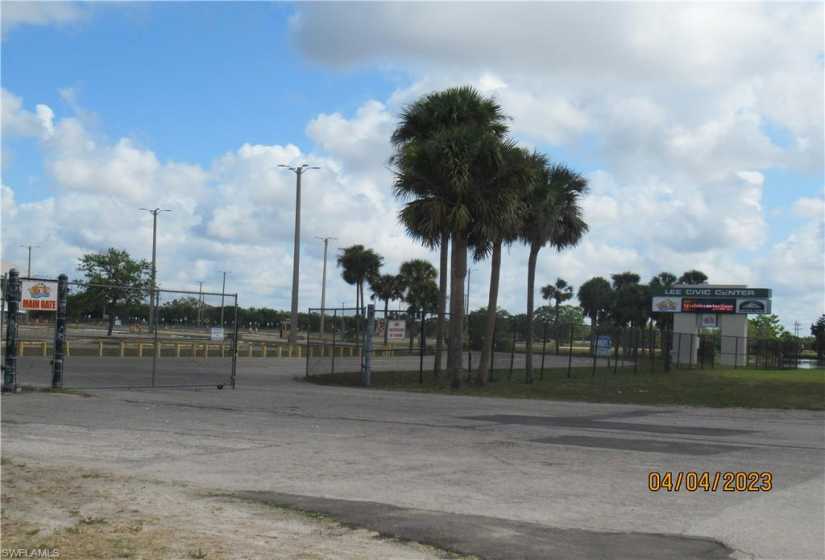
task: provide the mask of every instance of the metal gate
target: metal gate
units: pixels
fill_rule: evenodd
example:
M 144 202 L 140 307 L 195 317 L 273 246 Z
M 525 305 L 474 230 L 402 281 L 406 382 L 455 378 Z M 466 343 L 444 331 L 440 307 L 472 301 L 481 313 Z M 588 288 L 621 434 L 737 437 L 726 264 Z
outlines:
M 13 321 L 9 307 L 17 307 L 25 294 L 20 293 L 25 283 L 12 271 L 4 291 L 3 345 L 6 374 L 11 373 L 10 366 L 16 375 L 14 381 L 4 379 L 4 389 L 22 385 L 88 388 L 236 387 L 238 334 L 238 294 L 160 289 L 119 285 L 67 281 L 63 275 L 61 284 L 52 279 L 36 278 L 48 290 L 63 285 L 56 311 L 15 313 Z

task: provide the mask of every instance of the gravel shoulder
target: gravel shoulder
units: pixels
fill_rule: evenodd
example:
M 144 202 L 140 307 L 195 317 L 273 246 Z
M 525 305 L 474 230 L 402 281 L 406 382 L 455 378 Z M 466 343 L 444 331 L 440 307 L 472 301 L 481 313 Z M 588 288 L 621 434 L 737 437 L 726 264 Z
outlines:
M 163 482 L 74 467 L 68 468 L 3 456 L 2 464 L 2 513 L 0 520 L 3 550 L 14 549 L 57 551 L 60 559 L 226 559 L 267 558 L 306 560 L 341 559 L 383 560 L 389 558 L 404 560 L 433 560 L 459 557 L 424 545 L 381 538 L 373 531 L 345 527 L 328 518 L 217 495 L 189 484 Z

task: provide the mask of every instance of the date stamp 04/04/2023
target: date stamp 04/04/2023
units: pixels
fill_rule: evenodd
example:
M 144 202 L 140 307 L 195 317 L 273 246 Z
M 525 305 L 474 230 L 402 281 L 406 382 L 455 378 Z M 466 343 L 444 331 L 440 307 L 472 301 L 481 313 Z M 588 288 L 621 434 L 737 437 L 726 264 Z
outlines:
M 652 492 L 678 492 L 682 491 L 691 492 L 769 492 L 773 489 L 774 477 L 772 472 L 762 471 L 718 471 L 714 472 L 704 471 L 650 471 L 648 475 L 648 490 Z

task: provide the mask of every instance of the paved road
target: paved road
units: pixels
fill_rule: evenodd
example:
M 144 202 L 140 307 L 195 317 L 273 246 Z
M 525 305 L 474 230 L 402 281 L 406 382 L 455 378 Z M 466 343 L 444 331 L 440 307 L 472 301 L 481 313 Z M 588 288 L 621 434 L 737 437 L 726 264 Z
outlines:
M 490 399 L 318 386 L 293 380 L 304 373 L 302 360 L 241 360 L 238 390 L 93 391 L 91 397 L 34 393 L 2 397 L 2 453 L 52 463 L 83 465 L 120 473 L 191 482 L 213 490 L 265 500 L 292 495 L 297 502 L 323 498 L 339 513 L 357 509 L 340 505 L 355 501 L 375 504 L 375 523 L 381 522 L 389 505 L 400 519 L 422 518 L 414 536 L 421 540 L 446 538 L 433 519 L 446 519 L 456 542 L 491 542 L 480 554 L 497 559 L 494 535 L 523 534 L 524 558 L 655 557 L 718 557 L 732 549 L 739 558 L 825 558 L 825 416 L 822 412 L 725 410 Z M 651 471 L 773 471 L 775 488 L 769 493 L 648 492 L 647 475 Z M 410 525 L 401 520 L 391 526 L 401 528 Z

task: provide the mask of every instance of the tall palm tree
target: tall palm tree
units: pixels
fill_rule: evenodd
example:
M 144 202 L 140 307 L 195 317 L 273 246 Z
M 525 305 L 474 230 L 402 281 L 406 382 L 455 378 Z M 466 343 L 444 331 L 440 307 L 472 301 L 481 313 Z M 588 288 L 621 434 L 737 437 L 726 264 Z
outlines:
M 356 286 L 356 329 L 358 329 L 361 309 L 364 304 L 363 284 L 369 279 L 378 275 L 381 266 L 383 262 L 383 258 L 370 249 L 366 248 L 362 245 L 358 244 L 341 249 L 337 261 L 337 265 L 342 268 L 342 277 L 349 284 Z
M 589 228 L 582 218 L 582 210 L 579 204 L 580 197 L 587 191 L 587 181 L 583 176 L 560 164 L 548 165 L 545 157 L 539 154 L 534 154 L 533 159 L 537 169 L 536 177 L 525 201 L 525 213 L 519 237 L 529 248 L 528 269 L 526 375 L 528 383 L 533 381 L 532 362 L 533 319 L 535 280 L 535 274 L 538 254 L 542 247 L 548 244 L 559 250 L 576 245 Z
M 395 194 L 400 198 L 410 200 L 399 215 L 409 234 L 430 246 L 438 245 L 441 250 L 441 275 L 439 314 L 443 316 L 446 297 L 446 267 L 448 240 L 452 243 L 450 334 L 448 364 L 454 385 L 460 384 L 461 344 L 463 325 L 463 280 L 466 275 L 466 253 L 467 239 L 473 219 L 471 208 L 475 184 L 474 163 L 483 154 L 492 155 L 492 142 L 503 137 L 507 129 L 501 108 L 494 100 L 483 97 L 472 87 L 460 87 L 430 94 L 407 107 L 392 138 L 396 151 L 391 161 L 396 168 Z M 440 364 L 440 335 L 443 318 L 439 319 L 437 327 L 436 371 Z
M 415 320 L 413 316 L 418 313 L 424 313 L 430 310 L 428 304 L 435 288 L 435 280 L 438 273 L 434 266 L 426 260 L 420 259 L 415 259 L 402 263 L 399 272 L 399 277 L 406 293 L 404 298 L 408 305 L 410 350 L 412 350 Z
M 708 278 L 706 274 L 701 271 L 697 270 L 690 270 L 683 273 L 678 279 L 678 283 L 683 284 L 702 284 L 707 282 Z
M 490 283 L 481 352 L 476 380 L 479 385 L 485 385 L 488 380 L 497 313 L 497 303 L 501 265 L 501 252 L 503 244 L 510 244 L 517 239 L 522 212 L 524 196 L 530 184 L 534 168 L 531 164 L 530 154 L 527 150 L 517 147 L 512 141 L 505 141 L 502 145 L 501 164 L 498 170 L 489 170 L 496 175 L 496 180 L 488 185 L 490 192 L 483 197 L 490 202 L 482 207 L 487 213 L 478 216 L 469 242 L 474 249 L 474 257 L 477 261 L 490 256 L 491 260 Z
M 378 275 L 368 279 L 370 287 L 373 292 L 373 299 L 376 298 L 384 302 L 384 319 L 385 323 L 384 334 L 384 344 L 388 344 L 388 329 L 387 327 L 389 302 L 403 298 L 403 283 L 401 277 L 397 275 L 387 274 L 382 275 Z
M 573 286 L 568 284 L 563 278 L 557 278 L 555 284 L 550 284 L 541 288 L 541 294 L 543 298 L 549 302 L 553 299 L 554 307 L 554 321 L 556 330 L 555 337 L 556 354 L 559 354 L 560 333 L 558 330 L 559 311 L 561 303 L 570 299 L 573 297 Z

